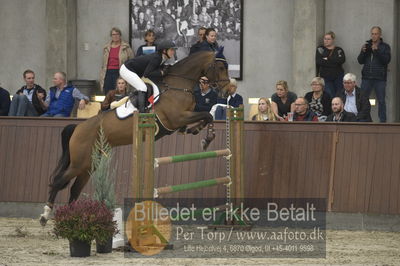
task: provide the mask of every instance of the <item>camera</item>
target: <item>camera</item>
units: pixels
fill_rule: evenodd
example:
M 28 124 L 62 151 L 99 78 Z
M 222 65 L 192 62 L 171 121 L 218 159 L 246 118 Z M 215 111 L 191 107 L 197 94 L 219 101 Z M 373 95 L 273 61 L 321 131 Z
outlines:
M 368 40 L 365 44 L 366 52 L 371 52 L 372 50 L 372 43 L 369 41 Z

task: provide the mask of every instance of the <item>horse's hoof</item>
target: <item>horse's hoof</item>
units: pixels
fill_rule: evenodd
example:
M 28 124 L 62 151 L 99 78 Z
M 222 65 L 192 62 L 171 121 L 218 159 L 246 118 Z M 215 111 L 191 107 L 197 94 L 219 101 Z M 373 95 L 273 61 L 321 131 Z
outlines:
M 40 221 L 39 219 L 41 226 L 43 226 L 44 227 L 47 223 L 48 220 L 42 215 L 40 218 Z
M 211 142 L 206 141 L 208 140 L 202 139 L 201 142 L 202 150 L 205 151 L 206 151 L 210 143 Z

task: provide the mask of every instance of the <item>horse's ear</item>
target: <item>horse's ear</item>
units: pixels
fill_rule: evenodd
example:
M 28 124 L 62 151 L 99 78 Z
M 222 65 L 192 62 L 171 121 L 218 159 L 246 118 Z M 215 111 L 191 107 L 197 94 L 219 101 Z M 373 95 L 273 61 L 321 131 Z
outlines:
M 215 57 L 217 61 L 222 61 L 227 69 L 228 69 L 228 65 L 226 59 L 226 58 L 223 53 L 224 49 L 224 46 L 221 46 L 217 48 L 217 51 Z
M 216 58 L 224 58 L 225 60 L 225 57 L 223 53 L 224 53 L 224 46 L 219 46 L 216 50 Z

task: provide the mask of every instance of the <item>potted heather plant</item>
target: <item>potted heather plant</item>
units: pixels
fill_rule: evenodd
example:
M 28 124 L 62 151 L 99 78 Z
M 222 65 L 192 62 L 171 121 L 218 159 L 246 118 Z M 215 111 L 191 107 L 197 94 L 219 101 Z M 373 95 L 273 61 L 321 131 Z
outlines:
M 111 165 L 113 154 L 112 148 L 107 141 L 102 127 L 100 127 L 97 140 L 96 141 L 92 153 L 92 169 L 90 173 L 94 189 L 93 198 L 96 201 L 104 203 L 107 208 L 114 213 L 115 205 L 115 190 L 114 188 L 115 172 Z M 109 231 L 105 231 L 96 238 L 96 249 L 98 253 L 108 253 L 112 252 L 113 237 L 117 232 L 117 230 L 113 232 Z
M 85 257 L 90 256 L 90 252 L 91 242 L 95 239 L 105 239 L 107 236 L 116 232 L 116 223 L 113 219 L 113 212 L 108 209 L 106 205 L 102 202 L 90 199 L 80 199 L 69 204 L 56 208 L 54 215 L 54 227 L 53 231 L 57 237 L 65 238 L 69 240 L 70 246 L 70 253 L 72 257 Z

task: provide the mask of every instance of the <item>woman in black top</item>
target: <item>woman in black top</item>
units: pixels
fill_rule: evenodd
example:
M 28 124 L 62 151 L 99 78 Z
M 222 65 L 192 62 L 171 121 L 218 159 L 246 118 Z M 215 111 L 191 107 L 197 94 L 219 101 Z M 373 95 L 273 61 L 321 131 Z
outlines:
M 316 60 L 317 70 L 318 76 L 324 78 L 325 84 L 325 91 L 330 94 L 331 97 L 335 97 L 338 91 L 341 91 L 343 87 L 342 80 L 344 75 L 344 71 L 342 66 L 345 61 L 345 54 L 342 48 L 334 45 L 335 33 L 331 31 L 324 35 L 324 45 L 317 48 L 316 55 Z
M 309 103 L 310 108 L 318 117 L 320 121 L 325 121 L 328 115 L 332 114 L 331 105 L 331 99 L 330 95 L 324 92 L 324 79 L 320 77 L 316 77 L 312 79 L 311 85 L 312 91 L 307 93 L 305 96 L 305 98 Z
M 278 121 L 285 121 L 285 117 L 286 117 L 288 112 L 293 112 L 294 110 L 294 103 L 298 96 L 294 93 L 289 91 L 287 82 L 283 80 L 281 80 L 276 83 L 276 93 L 273 94 L 271 98 L 271 104 L 272 110 L 276 117 Z

